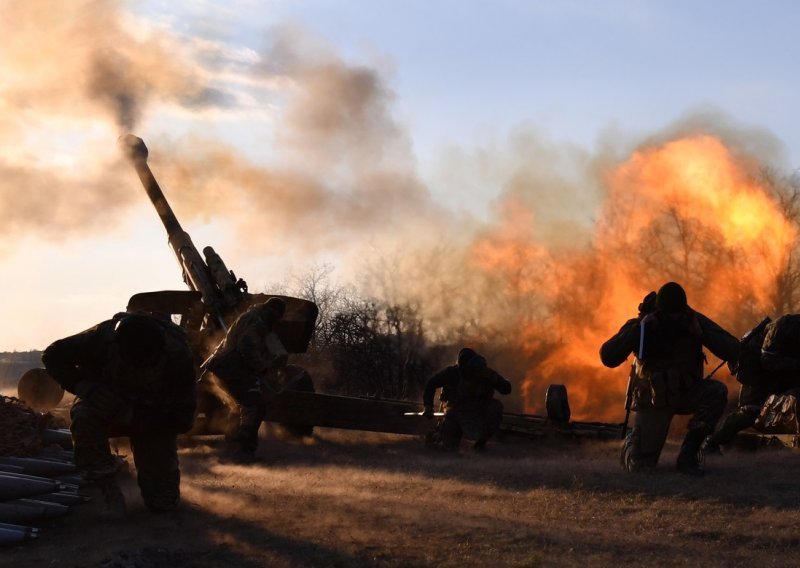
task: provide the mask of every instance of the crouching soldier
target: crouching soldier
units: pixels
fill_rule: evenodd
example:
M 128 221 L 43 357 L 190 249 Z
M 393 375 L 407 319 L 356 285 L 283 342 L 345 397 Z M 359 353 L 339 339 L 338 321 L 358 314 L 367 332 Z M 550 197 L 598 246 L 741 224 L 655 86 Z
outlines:
M 441 388 L 440 401 L 444 403 L 444 417 L 437 429 L 428 436 L 427 440 L 429 445 L 449 450 L 457 450 L 462 436 L 475 441 L 474 447 L 479 450 L 483 450 L 489 438 L 498 431 L 502 418 L 503 404 L 494 397 L 494 391 L 507 396 L 512 390 L 511 383 L 495 371 L 487 367 L 486 359 L 470 348 L 462 348 L 458 355 L 457 364 L 446 368 L 429 379 L 423 392 L 424 416 L 430 418 L 434 417 L 433 406 L 434 396 L 437 389 Z
M 634 360 L 631 372 L 632 408 L 636 413 L 633 427 L 624 441 L 621 457 L 623 467 L 630 472 L 653 469 L 658 461 L 674 414 L 692 415 L 677 460 L 677 469 L 684 474 L 700 475 L 704 473 L 698 455 L 703 439 L 711 433 L 724 410 L 727 400 L 727 387 L 716 380 L 704 380 L 704 346 L 723 361 L 737 361 L 739 341 L 706 316 L 689 308 L 684 289 L 674 281 L 661 286 L 657 294 L 652 291 L 639 306 L 639 316 L 626 322 L 617 334 L 603 344 L 599 352 L 603 364 L 612 368 L 621 365 L 633 352 Z
M 288 354 L 274 330 L 275 324 L 283 317 L 286 307 L 282 299 L 273 297 L 263 303 L 254 305 L 236 319 L 215 351 L 202 365 L 204 371 L 203 378 L 222 390 L 226 398 L 232 400 L 238 411 L 238 423 L 226 449 L 224 460 L 239 463 L 250 463 L 257 460 L 258 432 L 267 407 L 262 394 L 262 382 L 275 375 L 278 369 L 286 366 Z
M 741 385 L 739 395 L 738 408 L 726 417 L 719 429 L 705 440 L 703 448 L 705 454 L 716 454 L 721 453 L 720 447 L 730 443 L 738 432 L 754 425 L 764 404 L 771 395 L 792 395 L 797 396 L 800 389 L 800 314 L 787 314 L 771 322 L 768 317 L 742 338 L 740 359 L 737 366 L 732 369 Z
M 188 431 L 193 425 L 196 402 L 196 367 L 183 330 L 169 321 L 148 315 L 121 313 L 81 333 L 54 342 L 43 353 L 42 360 L 49 374 L 64 388 L 78 397 L 71 410 L 71 428 L 77 466 L 102 489 L 106 502 L 106 515 L 117 517 L 125 514 L 125 500 L 116 481 L 118 462 L 111 453 L 108 438 L 129 436 L 142 499 L 152 512 L 168 511 L 176 507 L 180 498 L 180 473 L 177 452 L 177 434 Z

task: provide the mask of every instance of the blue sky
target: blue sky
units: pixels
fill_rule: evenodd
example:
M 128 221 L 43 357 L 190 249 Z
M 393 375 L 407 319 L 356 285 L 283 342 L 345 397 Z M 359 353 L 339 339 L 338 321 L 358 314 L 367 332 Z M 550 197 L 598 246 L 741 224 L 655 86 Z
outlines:
M 423 161 L 448 144 L 472 144 L 488 132 L 504 133 L 521 123 L 529 123 L 556 139 L 592 146 L 602 130 L 612 127 L 635 133 L 648 133 L 695 109 L 710 107 L 721 110 L 745 125 L 767 128 L 786 144 L 788 165 L 800 166 L 800 137 L 792 119 L 793 101 L 799 87 L 795 39 L 800 19 L 800 6 L 795 2 L 708 1 L 704 2 L 615 0 L 602 2 L 574 1 L 384 1 L 380 2 L 335 0 L 292 2 L 254 0 L 233 3 L 230 8 L 214 8 L 210 2 L 182 3 L 145 2 L 140 9 L 147 16 L 165 18 L 165 5 L 171 6 L 173 26 L 188 33 L 200 33 L 259 51 L 273 26 L 291 22 L 321 36 L 347 61 L 383 65 L 396 96 L 396 113 L 411 129 L 417 155 Z
M 800 6 L 795 2 L 744 2 L 740 1 L 674 2 L 619 1 L 381 2 L 312 1 L 308 2 L 242 2 L 247 21 L 236 18 L 233 27 L 221 30 L 257 49 L 263 38 L 264 27 L 292 20 L 326 38 L 347 60 L 384 59 L 392 70 L 391 85 L 397 95 L 398 109 L 411 126 L 416 147 L 423 158 L 447 143 L 468 143 L 488 128 L 502 132 L 521 122 L 530 122 L 556 138 L 591 145 L 602 130 L 610 126 L 644 132 L 662 126 L 690 110 L 708 105 L 721 109 L 743 123 L 767 127 L 787 144 L 792 166 L 800 164 L 797 129 L 792 126 L 792 102 L 798 90 L 796 35 L 800 19 Z
M 203 38 L 236 53 L 241 61 L 260 59 L 278 29 L 295 28 L 309 45 L 334 54 L 348 65 L 375 70 L 388 90 L 388 112 L 409 144 L 415 173 L 443 206 L 484 211 L 501 189 L 492 179 L 470 180 L 471 171 L 445 172 L 455 151 L 469 160 L 486 148 L 500 154 L 520 128 L 557 147 L 591 154 L 610 137 L 633 144 L 698 111 L 716 111 L 737 128 L 766 131 L 783 148 L 768 157 L 786 172 L 800 167 L 800 138 L 795 101 L 800 91 L 796 43 L 800 6 L 797 2 L 507 1 L 324 1 L 240 0 L 233 2 L 122 2 L 120 6 L 148 26 L 164 30 L 187 45 Z M 128 295 L 141 290 L 182 286 L 161 229 L 147 203 L 134 208 L 129 226 L 58 241 L 33 233 L 14 236 L 22 244 L 0 257 L 4 274 L 26 275 L 2 282 L 0 310 L 26 323 L 0 334 L 0 350 L 42 347 L 62 334 L 85 327 L 123 307 Z M 228 144 L 253 160 L 283 158 L 273 138 L 273 113 L 280 114 L 280 93 L 260 99 L 256 88 L 242 90 L 256 97 L 239 115 L 222 117 L 153 105 L 136 130 L 150 141 L 169 134 L 172 144 L 197 133 Z M 17 128 L 27 133 L 24 142 L 8 137 L 0 150 L 29 160 L 36 150 L 25 151 L 24 144 L 44 144 L 65 156 L 46 167 L 57 168 L 84 162 L 68 155 L 77 137 L 86 148 L 112 147 L 118 131 L 106 122 L 64 127 L 64 112 L 52 119 L 34 107 L 31 116 L 14 116 Z M 273 274 L 299 267 L 297 261 L 270 257 L 253 260 L 245 251 L 222 252 L 230 265 L 254 282 L 274 281 Z M 184 223 L 199 245 L 229 241 L 204 217 Z M 106 267 L 122 254 L 132 262 L 111 279 Z M 81 8 L 63 16 L 78 19 L 97 3 L 73 0 Z M 10 87 L 0 81 L 0 104 Z M 70 134 L 55 135 L 58 128 L 72 128 Z M 467 193 L 457 184 L 473 185 Z

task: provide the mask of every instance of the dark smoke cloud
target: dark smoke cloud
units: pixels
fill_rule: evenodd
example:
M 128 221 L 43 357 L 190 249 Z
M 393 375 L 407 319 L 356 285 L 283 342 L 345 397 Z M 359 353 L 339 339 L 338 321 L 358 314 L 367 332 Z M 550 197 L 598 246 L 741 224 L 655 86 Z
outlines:
M 141 201 L 133 190 L 129 172 L 120 169 L 114 147 L 115 132 L 133 129 L 155 103 L 182 106 L 191 111 L 235 108 L 238 98 L 223 85 L 211 84 L 208 73 L 191 57 L 191 49 L 172 34 L 146 27 L 123 11 L 123 4 L 116 1 L 66 0 L 55 6 L 44 0 L 4 1 L 0 26 L 4 44 L 0 67 L 5 81 L 0 102 L 0 144 L 6 147 L 0 158 L 0 216 L 3 220 L 0 235 L 33 235 L 48 239 L 97 233 L 121 222 L 126 216 L 123 212 L 129 204 Z M 69 147 L 74 163 L 82 164 L 77 172 L 70 166 L 52 167 L 53 148 L 82 143 L 82 130 L 89 130 L 106 120 L 114 121 L 103 153 Z
M 153 168 L 177 210 L 188 217 L 219 218 L 251 241 L 273 242 L 276 235 L 291 234 L 290 244 L 319 246 L 321 238 L 332 248 L 357 235 L 398 231 L 412 218 L 424 223 L 445 215 L 432 205 L 427 190 L 415 175 L 408 136 L 392 115 L 393 95 L 378 70 L 350 65 L 319 46 L 317 40 L 292 28 L 275 30 L 270 44 L 261 57 L 205 42 L 187 41 L 166 32 L 143 31 L 116 4 L 72 0 L 61 7 L 71 18 L 53 18 L 41 2 L 12 2 L 9 9 L 30 26 L 8 27 L 10 65 L 20 76 L 8 97 L 17 109 L 47 115 L 96 120 L 103 108 L 121 129 L 133 129 L 155 104 L 173 103 L 192 111 L 237 108 L 240 98 L 229 86 L 212 84 L 207 78 L 228 67 L 244 81 L 282 83 L 282 108 L 275 121 L 274 167 L 256 166 L 231 148 L 196 136 L 177 141 L 149 141 Z M 91 233 L 103 227 L 101 222 L 87 222 L 98 209 L 119 219 L 130 202 L 141 203 L 130 174 L 123 172 L 109 153 L 105 167 L 86 155 L 100 174 L 82 172 L 73 179 L 64 172 L 44 169 L 33 160 L 3 166 L 14 173 L 0 185 L 0 205 L 5 215 L 15 217 L 14 229 L 42 236 Z M 37 206 L 23 207 L 11 178 L 29 188 Z M 33 47 L 58 44 L 58 64 L 53 64 L 55 52 L 44 48 L 39 56 Z M 212 68 L 204 68 L 200 61 L 214 61 Z M 276 94 L 264 89 L 259 93 L 267 97 Z M 246 75 L 247 59 L 255 56 Z
M 307 253 L 312 250 L 341 252 L 389 236 L 397 238 L 421 227 L 446 226 L 453 217 L 434 203 L 427 189 L 417 176 L 407 133 L 392 115 L 393 95 L 384 78 L 376 69 L 346 63 L 327 50 L 308 47 L 312 42 L 295 29 L 276 29 L 274 38 L 253 70 L 253 76 L 262 80 L 281 81 L 286 86 L 282 108 L 274 121 L 274 166 L 258 166 L 245 159 L 237 150 L 202 138 L 183 139 L 151 153 L 152 166 L 164 184 L 175 193 L 175 206 L 182 215 L 221 218 L 250 244 L 272 250 L 276 243 Z
M 111 168 L 95 177 L 83 180 L 79 175 L 67 176 L 33 167 L 21 167 L 0 162 L 0 204 L 2 208 L 2 222 L 0 232 L 4 246 L 0 250 L 0 254 L 10 252 L 16 239 L 32 235 L 58 242 L 70 237 L 72 233 L 95 234 L 110 230 L 119 225 L 122 219 L 120 211 L 135 201 L 136 195 L 129 191 L 127 186 L 118 182 L 123 170 Z
M 116 1 L 68 0 L 59 3 L 57 11 L 47 0 L 9 0 L 3 4 L 4 67 L 6 73 L 15 75 L 9 95 L 11 100 L 42 112 L 87 117 L 97 116 L 97 103 L 108 112 L 119 126 L 126 129 L 134 128 L 151 102 L 212 106 L 230 106 L 231 95 L 210 84 L 207 73 L 190 58 L 190 50 L 173 35 L 147 28 L 124 12 L 121 3 Z

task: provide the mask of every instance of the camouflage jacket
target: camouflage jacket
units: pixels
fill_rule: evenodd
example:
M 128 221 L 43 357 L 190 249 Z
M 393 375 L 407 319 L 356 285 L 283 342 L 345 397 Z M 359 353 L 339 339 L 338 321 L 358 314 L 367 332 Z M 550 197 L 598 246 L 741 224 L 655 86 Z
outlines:
M 203 368 L 209 370 L 225 380 L 235 379 L 237 375 L 249 376 L 262 374 L 275 365 L 274 355 L 267 346 L 267 338 L 273 331 L 275 324 L 279 319 L 278 314 L 272 310 L 261 305 L 250 308 L 236 319 L 228 331 L 225 337 L 210 357 L 203 364 Z
M 423 396 L 423 405 L 432 407 L 436 389 L 441 388 L 440 400 L 446 403 L 446 410 L 473 410 L 484 409 L 489 402 L 494 396 L 495 391 L 505 395 L 510 393 L 512 389 L 511 383 L 494 370 L 487 368 L 485 375 L 480 380 L 474 381 L 466 380 L 462 375 L 457 364 L 446 368 L 436 374 L 427 381 Z
M 170 322 L 155 318 L 165 331 L 166 343 L 164 352 L 154 367 L 146 373 L 147 377 L 125 366 L 118 354 L 114 336 L 115 327 L 127 314 L 121 313 L 80 333 L 54 342 L 43 353 L 42 360 L 50 375 L 69 392 L 75 393 L 78 382 L 87 381 L 102 384 L 113 391 L 133 407 L 134 415 L 149 430 L 160 430 L 178 433 L 188 431 L 193 425 L 197 394 L 196 388 L 197 374 L 193 355 L 187 343 L 185 331 Z
M 757 382 L 768 388 L 771 392 L 776 393 L 786 390 L 800 387 L 800 314 L 787 314 L 768 324 L 766 328 L 761 350 L 760 361 L 761 372 Z
M 703 352 L 704 347 L 723 360 L 737 361 L 739 352 L 739 341 L 707 317 L 690 310 L 677 319 L 655 312 L 640 318 L 629 320 L 616 335 L 603 344 L 600 351 L 602 363 L 609 367 L 615 367 L 623 363 L 632 352 L 636 355 L 632 369 L 632 408 L 637 411 L 646 408 L 686 407 L 694 385 L 703 379 L 705 356 Z
M 628 320 L 617 333 L 603 344 L 600 350 L 601 361 L 605 366 L 613 368 L 623 364 L 631 354 L 645 361 L 649 359 L 695 366 L 702 358 L 702 348 L 706 348 L 717 357 L 725 361 L 736 361 L 739 354 L 739 340 L 702 313 L 691 311 L 689 318 L 674 324 L 659 314 Z M 642 335 L 642 321 L 645 327 Z

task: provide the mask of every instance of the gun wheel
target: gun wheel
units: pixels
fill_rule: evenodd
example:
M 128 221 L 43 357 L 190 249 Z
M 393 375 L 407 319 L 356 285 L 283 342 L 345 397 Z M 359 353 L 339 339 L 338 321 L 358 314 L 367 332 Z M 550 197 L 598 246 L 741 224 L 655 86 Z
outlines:
M 56 408 L 63 398 L 65 391 L 49 374 L 44 368 L 34 368 L 25 372 L 19 380 L 17 386 L 18 398 L 34 409 L 41 412 L 47 412 Z
M 546 392 L 546 398 L 545 402 L 547 415 L 550 420 L 554 422 L 564 423 L 569 422 L 571 414 L 566 386 L 558 384 L 554 384 L 549 386 Z

